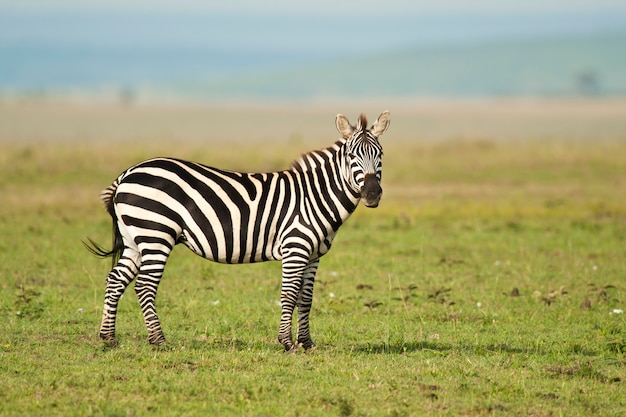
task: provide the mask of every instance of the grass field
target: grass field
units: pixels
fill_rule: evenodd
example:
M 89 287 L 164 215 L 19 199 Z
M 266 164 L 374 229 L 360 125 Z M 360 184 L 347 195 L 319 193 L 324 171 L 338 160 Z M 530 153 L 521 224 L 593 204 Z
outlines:
M 626 414 L 626 281 L 626 102 L 474 103 L 404 103 L 390 107 L 392 124 L 384 139 L 384 196 L 379 209 L 360 207 L 339 233 L 330 253 L 321 261 L 310 324 L 317 349 L 309 353 L 284 354 L 278 340 L 280 263 L 228 266 L 203 261 L 181 246 L 171 256 L 156 300 L 168 344 L 160 349 L 149 345 L 141 314 L 132 290 L 121 300 L 118 318 L 118 348 L 107 348 L 97 337 L 109 261 L 96 260 L 81 245 L 87 235 L 105 244 L 110 240 L 110 220 L 97 197 L 122 169 L 147 157 L 167 154 L 234 169 L 271 170 L 285 167 L 300 153 L 335 141 L 334 115 L 341 111 L 354 120 L 360 108 L 318 104 L 314 106 L 138 107 L 37 103 L 0 103 L 0 252 L 0 416 L 277 415 L 402 416 L 422 415 L 619 416 Z M 372 120 L 385 108 L 363 105 Z

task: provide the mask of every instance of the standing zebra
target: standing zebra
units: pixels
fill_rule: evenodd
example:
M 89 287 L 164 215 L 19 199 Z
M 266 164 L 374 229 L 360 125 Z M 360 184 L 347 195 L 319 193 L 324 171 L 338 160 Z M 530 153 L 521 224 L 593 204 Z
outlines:
M 389 112 L 385 111 L 368 130 L 365 115 L 360 116 L 355 128 L 341 113 L 336 118 L 336 127 L 342 136 L 333 146 L 303 154 L 288 170 L 270 173 L 244 173 L 227 171 L 173 158 L 157 158 L 143 162 L 124 171 L 100 196 L 113 220 L 114 247 L 109 251 L 90 240 L 89 250 L 99 257 L 113 257 L 113 267 L 106 279 L 106 288 L 100 338 L 115 345 L 115 323 L 118 301 L 129 284 L 136 277 L 135 289 L 147 327 L 150 344 L 164 344 L 165 340 L 155 308 L 155 296 L 169 255 L 176 244 L 181 243 L 200 256 L 221 263 L 248 263 L 273 260 L 282 260 L 281 318 L 278 338 L 287 352 L 301 344 L 307 350 L 314 347 L 309 330 L 309 314 L 312 303 L 314 280 L 320 257 L 327 253 L 338 229 L 356 208 L 361 198 L 367 207 L 377 207 L 381 198 L 382 148 L 378 139 L 389 126 Z M 296 344 L 292 338 L 292 316 L 296 305 L 298 309 L 298 331 Z

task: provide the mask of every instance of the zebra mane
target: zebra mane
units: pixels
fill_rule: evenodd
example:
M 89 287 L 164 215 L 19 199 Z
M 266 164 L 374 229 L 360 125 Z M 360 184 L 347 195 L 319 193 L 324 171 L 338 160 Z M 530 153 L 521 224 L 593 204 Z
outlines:
M 327 155 L 327 157 L 330 155 L 336 154 L 340 147 L 345 143 L 345 139 L 340 139 L 330 146 L 322 149 L 318 149 L 309 151 L 301 154 L 298 158 L 294 159 L 290 165 L 290 169 L 294 169 L 300 171 L 308 171 L 311 167 L 306 162 L 308 159 L 309 163 L 312 161 L 317 161 L 317 158 L 310 158 L 314 155 Z
M 336 154 L 340 148 L 348 139 L 340 139 L 334 144 L 329 147 L 323 149 L 313 150 L 302 154 L 290 164 L 290 168 L 300 171 L 306 171 L 312 168 L 311 163 L 316 167 L 318 159 L 312 156 L 324 154 L 329 155 Z M 356 127 L 354 129 L 354 133 L 359 132 L 364 132 L 367 128 L 367 119 L 365 114 L 361 113 L 357 121 Z
M 362 131 L 367 129 L 367 120 L 366 116 L 362 113 L 361 113 L 358 119 L 355 131 Z

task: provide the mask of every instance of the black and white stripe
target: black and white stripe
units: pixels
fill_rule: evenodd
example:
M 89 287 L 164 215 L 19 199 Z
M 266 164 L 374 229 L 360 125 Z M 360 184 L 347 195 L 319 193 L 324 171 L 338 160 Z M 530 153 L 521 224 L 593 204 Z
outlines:
M 227 171 L 173 158 L 157 158 L 146 161 L 127 169 L 100 195 L 113 220 L 114 246 L 110 252 L 92 242 L 88 247 L 96 256 L 114 256 L 113 268 L 106 278 L 106 290 L 100 338 L 115 344 L 115 321 L 118 302 L 126 287 L 136 278 L 135 290 L 141 306 L 151 343 L 162 344 L 165 340 L 155 309 L 155 297 L 168 257 L 176 244 L 182 243 L 195 253 L 210 260 L 222 263 L 248 263 L 275 260 L 282 260 L 281 318 L 279 340 L 288 352 L 300 344 L 307 350 L 314 346 L 309 331 L 309 314 L 312 301 L 314 280 L 320 257 L 327 253 L 337 231 L 356 208 L 361 199 L 367 207 L 377 207 L 381 196 L 382 148 L 377 138 L 388 129 L 389 113 L 383 112 L 369 130 L 362 114 L 354 128 L 343 115 L 337 115 L 336 124 L 342 136 L 333 146 L 305 154 L 293 163 L 289 170 L 269 173 L 246 173 Z M 298 329 L 297 344 L 292 340 L 292 313 L 298 307 Z

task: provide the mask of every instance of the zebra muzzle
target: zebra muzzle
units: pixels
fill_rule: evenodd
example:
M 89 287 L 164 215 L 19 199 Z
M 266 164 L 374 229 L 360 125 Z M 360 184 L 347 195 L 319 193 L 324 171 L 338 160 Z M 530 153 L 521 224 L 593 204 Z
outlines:
M 379 182 L 378 177 L 374 174 L 366 174 L 365 177 L 363 186 L 361 189 L 361 197 L 366 207 L 374 208 L 378 206 L 382 195 L 382 189 Z

